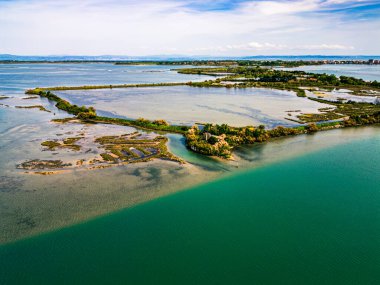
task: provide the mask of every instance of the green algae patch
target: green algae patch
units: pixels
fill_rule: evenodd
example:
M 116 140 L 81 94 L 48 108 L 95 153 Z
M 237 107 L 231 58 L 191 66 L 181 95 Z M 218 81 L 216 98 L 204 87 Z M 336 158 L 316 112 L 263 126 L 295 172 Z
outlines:
M 71 145 L 75 143 L 84 137 L 70 137 L 65 139 L 64 138 L 63 143 L 66 145 Z
M 21 99 L 25 100 L 36 99 L 40 97 L 36 96 L 27 96 L 29 97 L 24 97 Z
M 40 109 L 38 110 L 43 111 L 51 113 L 51 111 L 46 109 L 44 106 L 40 105 L 35 105 L 31 106 L 15 106 L 15 108 L 22 109 Z
M 36 170 L 51 169 L 55 169 L 67 167 L 72 165 L 69 163 L 63 163 L 63 161 L 59 160 L 43 160 L 36 159 L 28 161 L 27 161 L 17 165 L 17 168 L 21 169 L 30 170 Z
M 45 147 L 46 147 L 50 150 L 54 150 L 57 146 L 58 147 L 62 145 L 58 142 L 54 141 L 45 141 L 40 144 Z
M 70 117 L 66 118 L 52 119 L 51 121 L 55 123 L 62 123 L 60 124 L 68 123 L 73 121 L 77 121 L 79 120 L 75 117 Z
M 84 137 L 68 137 L 70 138 L 66 138 L 61 141 L 53 140 L 55 141 L 45 141 L 40 144 L 48 149 L 47 150 L 53 151 L 57 149 L 65 149 L 63 148 L 70 149 L 75 151 L 79 151 L 81 148 L 81 146 L 76 144 L 79 140 L 83 138 Z
M 168 139 L 162 136 L 158 136 L 153 139 L 138 139 L 139 137 L 135 133 L 118 136 L 106 136 L 97 138 L 95 142 L 99 143 L 106 152 L 100 154 L 104 162 L 121 163 L 132 163 L 149 161 L 156 158 L 165 159 L 181 163 L 185 163 L 183 160 L 175 156 L 169 152 L 166 146 Z
M 117 162 L 117 159 L 113 156 L 108 153 L 101 153 L 100 155 L 104 161 L 111 162 Z

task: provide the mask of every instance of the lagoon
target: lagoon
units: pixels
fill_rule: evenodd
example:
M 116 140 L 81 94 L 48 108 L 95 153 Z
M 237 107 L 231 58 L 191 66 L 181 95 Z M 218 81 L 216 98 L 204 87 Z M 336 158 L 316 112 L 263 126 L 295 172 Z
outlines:
M 233 126 L 264 125 L 269 128 L 281 125 L 286 126 L 295 125 L 295 123 L 284 118 L 288 117 L 288 111 L 297 110 L 304 113 L 318 113 L 319 108 L 328 107 L 328 105 L 298 97 L 294 92 L 259 88 L 202 88 L 187 86 L 171 86 L 169 87 L 143 87 L 114 89 L 59 91 L 53 91 L 60 97 L 78 105 L 93 106 L 100 115 L 115 117 L 120 117 L 136 119 L 142 117 L 152 120 L 157 119 L 163 119 L 174 125 L 192 125 L 196 123 L 216 123 L 221 124 L 226 123 Z

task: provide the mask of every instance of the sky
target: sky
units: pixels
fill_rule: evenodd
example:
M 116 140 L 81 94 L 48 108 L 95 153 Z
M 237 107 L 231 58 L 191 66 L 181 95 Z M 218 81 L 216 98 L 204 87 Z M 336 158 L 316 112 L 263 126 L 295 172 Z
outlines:
M 35 55 L 122 55 L 135 56 L 158 55 L 194 55 L 227 56 L 283 55 L 380 55 L 380 0 L 230 0 L 128 0 L 122 1 L 106 0 L 0 0 L 0 54 Z

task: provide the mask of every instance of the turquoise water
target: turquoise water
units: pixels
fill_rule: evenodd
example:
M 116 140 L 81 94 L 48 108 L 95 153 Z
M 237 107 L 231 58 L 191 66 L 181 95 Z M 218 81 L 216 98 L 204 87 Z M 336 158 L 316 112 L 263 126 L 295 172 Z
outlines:
M 257 169 L 244 172 L 170 196 L 79 225 L 30 239 L 0 247 L 0 284 L 346 284 L 377 284 L 380 277 L 380 150 L 380 133 L 369 139 L 359 140 Z

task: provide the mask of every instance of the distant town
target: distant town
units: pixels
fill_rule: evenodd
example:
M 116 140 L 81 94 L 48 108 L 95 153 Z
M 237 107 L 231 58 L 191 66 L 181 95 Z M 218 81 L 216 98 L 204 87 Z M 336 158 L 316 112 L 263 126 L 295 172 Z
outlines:
M 247 59 L 236 59 L 214 60 L 201 60 L 203 59 L 195 60 L 122 60 L 100 59 L 65 59 L 51 58 L 49 59 L 26 60 L 12 59 L 0 59 L 0 64 L 27 64 L 50 63 L 55 63 L 53 64 L 62 63 L 80 64 L 89 63 L 109 63 L 117 65 L 188 65 L 201 66 L 205 65 L 212 66 L 229 66 L 233 65 L 238 66 L 271 66 L 294 67 L 309 65 L 340 64 L 380 65 L 380 59 L 370 59 L 366 60 L 360 59 L 347 59 L 343 60 L 337 59 L 313 59 L 297 60 L 289 59 L 291 60 L 283 59 L 269 60 Z

